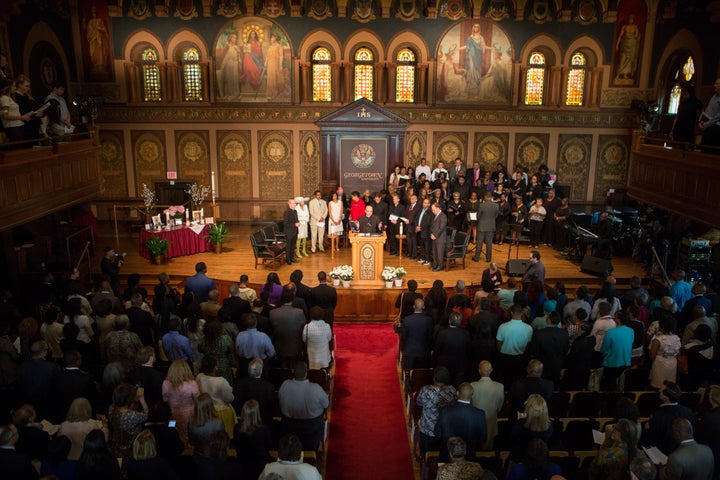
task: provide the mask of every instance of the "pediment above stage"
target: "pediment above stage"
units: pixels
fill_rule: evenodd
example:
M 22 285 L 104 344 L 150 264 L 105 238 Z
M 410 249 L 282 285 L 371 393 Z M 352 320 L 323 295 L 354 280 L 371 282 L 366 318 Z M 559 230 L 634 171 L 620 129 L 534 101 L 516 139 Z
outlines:
M 411 124 L 401 117 L 371 101 L 364 98 L 362 98 L 324 117 L 315 123 L 323 130 L 383 131 L 388 132 L 392 131 L 403 130 Z

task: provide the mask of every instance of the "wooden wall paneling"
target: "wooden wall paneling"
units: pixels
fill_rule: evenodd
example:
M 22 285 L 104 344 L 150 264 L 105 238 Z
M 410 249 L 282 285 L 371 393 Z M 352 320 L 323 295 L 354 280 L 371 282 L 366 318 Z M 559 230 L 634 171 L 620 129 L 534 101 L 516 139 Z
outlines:
M 161 130 L 130 130 L 133 153 L 133 162 L 135 174 L 135 178 L 136 192 L 142 192 L 143 184 L 147 184 L 151 189 L 155 181 L 165 179 L 167 169 L 166 154 L 165 132 Z
M 558 177 L 558 183 L 562 186 L 567 186 L 571 187 L 569 200 L 573 202 L 581 202 L 585 201 L 587 194 L 589 179 L 588 173 L 590 168 L 592 135 L 578 134 L 559 134 L 559 150 L 557 171 Z
M 474 140 L 475 142 L 474 154 L 467 167 L 472 168 L 472 164 L 477 161 L 483 170 L 495 171 L 497 163 L 503 163 L 510 173 L 512 171 L 508 163 L 508 155 L 509 133 L 505 132 L 495 133 L 497 132 L 475 132 Z
M 260 198 L 264 200 L 272 200 L 287 199 L 296 196 L 294 187 L 295 169 L 292 147 L 292 131 L 262 130 L 258 132 L 260 174 Z
M 120 198 L 128 196 L 124 141 L 124 131 L 120 130 L 103 130 L 99 132 L 100 144 L 100 170 L 103 181 L 102 197 L 111 197 Z
M 468 141 L 468 132 L 436 132 L 434 134 L 434 157 L 430 163 L 433 169 L 435 168 L 437 161 L 441 160 L 445 162 L 446 169 L 453 165 L 456 158 L 463 160 L 463 164 L 466 164 L 467 154 L 466 148 Z
M 631 135 L 600 135 L 598 145 L 597 162 L 594 186 L 593 200 L 597 202 L 605 201 L 607 192 L 610 188 L 623 188 L 626 184 L 630 153 L 630 149 Z
M 174 132 L 178 178 L 184 181 L 192 181 L 202 185 L 210 187 L 211 183 L 211 172 L 209 154 L 209 134 L 207 130 L 177 130 Z M 208 196 L 206 202 L 210 203 L 212 199 Z
M 301 178 L 300 193 L 304 196 L 312 197 L 313 192 L 321 187 L 321 164 L 320 157 L 319 132 L 310 130 L 300 130 L 300 163 L 299 167 L 302 173 Z
M 253 176 L 252 159 L 252 149 L 249 130 L 217 130 L 216 138 L 219 173 L 216 177 L 218 182 L 218 196 L 223 199 L 247 199 L 252 198 L 252 180 Z M 227 210 L 223 214 L 228 215 Z
M 550 134 L 528 133 L 518 133 L 516 136 L 516 154 L 515 152 L 516 165 L 521 165 L 528 174 L 530 176 L 539 170 L 539 165 L 548 163 L 548 150 Z

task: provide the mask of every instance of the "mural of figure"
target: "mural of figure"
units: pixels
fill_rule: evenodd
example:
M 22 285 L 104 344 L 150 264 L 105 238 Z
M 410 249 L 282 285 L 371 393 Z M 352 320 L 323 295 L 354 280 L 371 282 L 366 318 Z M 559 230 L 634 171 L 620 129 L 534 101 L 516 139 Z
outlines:
M 458 46 L 454 45 L 449 49 L 445 55 L 445 60 L 442 65 L 440 81 L 440 87 L 438 93 L 438 100 L 443 101 L 455 100 L 464 96 L 466 88 L 466 81 L 464 76 L 465 70 L 458 67 L 455 63 L 455 58 Z
M 483 76 L 483 57 L 486 50 L 492 50 L 486 44 L 480 30 L 480 24 L 473 24 L 471 33 L 467 38 L 465 43 L 466 55 L 466 61 L 465 76 L 468 93 L 473 96 L 478 94 L 482 76 Z
M 228 99 L 240 98 L 240 79 L 242 64 L 243 53 L 241 49 L 237 44 L 237 33 L 231 33 L 228 37 L 221 66 L 222 73 L 221 92 L 221 96 Z
M 243 61 L 243 71 L 242 80 L 246 80 L 253 90 L 258 90 L 263 71 L 263 54 L 262 49 L 257 32 L 253 30 L 248 35 L 247 41 L 243 47 L 244 54 Z
M 270 45 L 267 49 L 265 60 L 265 68 L 267 80 L 267 98 L 272 99 L 277 97 L 283 92 L 285 85 L 285 72 L 283 67 L 284 53 L 283 45 L 279 41 L 278 35 L 274 33 L 270 35 Z
M 627 23 L 621 28 L 616 45 L 616 50 L 618 55 L 617 78 L 622 79 L 635 79 L 640 40 L 640 31 L 638 27 L 634 22 L 634 15 L 629 15 Z
M 508 64 L 503 61 L 503 53 L 496 50 L 493 54 L 493 62 L 488 71 L 482 79 L 480 94 L 480 98 L 491 101 L 510 101 L 511 87 L 508 68 Z
M 88 49 L 91 63 L 93 70 L 98 71 L 106 71 L 107 55 L 109 44 L 109 40 L 108 32 L 103 19 L 97 17 L 96 6 L 91 7 L 91 17 L 87 23 L 86 37 L 88 45 Z

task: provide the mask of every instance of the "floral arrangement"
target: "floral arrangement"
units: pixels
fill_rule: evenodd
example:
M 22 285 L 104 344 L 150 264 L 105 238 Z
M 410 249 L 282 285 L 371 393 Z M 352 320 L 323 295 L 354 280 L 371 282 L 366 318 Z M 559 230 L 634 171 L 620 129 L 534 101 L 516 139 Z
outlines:
M 332 271 L 328 274 L 332 278 L 339 279 L 347 281 L 354 279 L 354 274 L 352 266 L 348 265 L 341 265 L 332 269 Z
M 182 205 L 178 205 L 176 206 L 171 206 L 164 210 L 163 209 L 163 213 L 170 218 L 177 219 L 182 219 L 185 213 L 185 207 Z
M 385 266 L 382 271 L 381 273 L 381 277 L 387 282 L 393 281 L 396 277 L 397 276 L 396 272 L 397 268 L 389 266 Z
M 155 206 L 156 197 L 155 192 L 148 187 L 144 182 L 143 184 L 142 195 L 145 206 L 148 212 Z
M 395 270 L 396 278 L 401 278 L 407 275 L 407 274 L 406 270 L 402 267 L 397 267 Z
M 191 197 L 193 204 L 195 208 L 199 207 L 211 192 L 211 188 L 207 186 L 202 185 L 198 185 L 198 183 L 194 183 L 185 191 Z

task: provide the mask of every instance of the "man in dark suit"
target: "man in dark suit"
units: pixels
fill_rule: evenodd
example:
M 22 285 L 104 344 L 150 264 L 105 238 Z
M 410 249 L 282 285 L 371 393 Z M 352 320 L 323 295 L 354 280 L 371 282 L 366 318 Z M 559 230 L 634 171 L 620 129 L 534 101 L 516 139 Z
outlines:
M 433 260 L 432 271 L 442 271 L 444 264 L 444 257 L 446 248 L 447 236 L 447 216 L 442 211 L 440 205 L 434 204 L 431 206 L 433 218 L 430 228 L 430 237 L 432 241 Z
M 59 424 L 64 420 L 70 405 L 75 398 L 80 397 L 84 397 L 88 399 L 93 407 L 93 411 L 99 411 L 97 402 L 98 392 L 96 385 L 89 373 L 79 369 L 82 362 L 82 356 L 77 350 L 68 350 L 65 354 L 63 360 L 65 367 L 59 376 L 56 377 L 51 390 L 51 396 L 54 407 L 48 420 L 55 424 Z
M 230 284 L 229 291 L 230 296 L 222 300 L 222 308 L 228 310 L 232 321 L 237 327 L 240 332 L 246 328 L 242 321 L 243 315 L 251 313 L 252 309 L 250 303 L 240 296 L 239 288 L 237 284 Z
M 18 480 L 34 480 L 40 477 L 32 464 L 32 460 L 29 455 L 18 453 L 15 449 L 15 445 L 19 439 L 19 435 L 15 426 L 11 424 L 9 425 L 0 426 L 0 468 L 3 478 Z
M 154 364 L 156 360 L 154 348 L 150 346 L 144 346 L 138 352 L 136 358 L 137 367 L 128 374 L 127 382 L 133 385 L 139 386 L 144 388 L 144 395 L 147 403 L 151 408 L 158 402 L 162 400 L 162 385 L 166 375 L 154 368 Z
M 458 177 L 465 176 L 465 169 L 462 164 L 462 160 L 460 158 L 456 158 L 454 162 L 454 166 L 450 168 L 448 173 L 449 177 L 450 184 L 454 184 L 458 181 Z
M 536 359 L 532 359 L 528 364 L 526 378 L 516 380 L 511 386 L 508 392 L 508 398 L 514 410 L 520 412 L 524 411 L 524 405 L 528 397 L 532 394 L 540 394 L 547 402 L 552 394 L 554 386 L 552 381 L 542 378 L 543 370 L 543 363 Z
M 296 199 L 288 199 L 288 209 L 285 210 L 283 217 L 283 231 L 286 241 L 286 263 L 289 265 L 293 263 L 298 263 L 298 261 L 295 257 L 295 252 L 297 241 L 298 231 L 300 224 L 296 210 Z
M 383 229 L 383 224 L 377 215 L 374 215 L 374 207 L 368 204 L 365 208 L 365 215 L 358 218 L 358 228 L 360 233 L 378 233 Z
M 468 383 L 462 383 L 458 389 L 458 398 L 457 403 L 447 406 L 440 410 L 436 428 L 441 439 L 441 445 L 440 462 L 450 462 L 450 457 L 447 448 L 447 441 L 450 437 L 457 436 L 461 437 L 467 444 L 468 460 L 475 459 L 475 453 L 486 440 L 487 432 L 487 424 L 485 412 L 471 405 L 473 390 L 472 385 Z
M 471 340 L 468 332 L 460 328 L 462 320 L 462 315 L 456 312 L 452 312 L 449 317 L 449 327 L 440 331 L 435 339 L 434 348 L 435 355 L 437 359 L 437 366 L 444 366 L 449 370 L 454 385 L 460 384 L 469 372 L 469 358 L 471 350 Z
M 404 232 L 407 236 L 407 240 L 408 250 L 407 255 L 409 259 L 416 259 L 418 255 L 418 251 L 417 247 L 418 243 L 418 234 L 416 231 L 417 222 L 421 209 L 417 202 L 418 200 L 417 195 L 410 195 L 410 202 L 404 215 L 407 220 L 404 227 Z
M 417 298 L 422 298 L 422 294 L 416 292 L 418 285 L 415 280 L 409 280 L 407 283 L 408 290 L 398 295 L 394 307 L 400 309 L 400 318 L 401 320 L 414 312 L 414 303 Z
M 310 288 L 306 285 L 302 283 L 303 273 L 301 269 L 296 269 L 291 273 L 290 278 L 290 282 L 294 282 L 296 289 L 296 298 L 302 299 L 305 303 L 306 308 L 308 311 L 311 306 L 310 297 Z
M 496 228 L 496 219 L 499 214 L 499 208 L 498 204 L 492 201 L 492 192 L 484 191 L 482 201 L 478 208 L 478 224 L 477 222 L 478 238 L 476 244 L 476 250 L 472 261 L 479 262 L 482 245 L 485 244 L 485 255 L 487 263 L 492 261 L 492 244 L 494 235 Z
M 327 275 L 325 271 L 320 271 L 317 276 L 319 285 L 311 289 L 310 294 L 310 302 L 311 306 L 318 306 L 324 309 L 324 321 L 332 327 L 334 322 L 334 309 L 337 304 L 337 292 L 335 288 L 327 284 Z
M 131 295 L 131 306 L 127 311 L 127 315 L 130 322 L 129 331 L 136 333 L 143 345 L 152 346 L 157 344 L 158 333 L 156 329 L 155 321 L 151 313 L 141 307 L 144 301 L 141 293 L 136 292 Z
M 659 393 L 661 404 L 649 420 L 647 427 L 644 431 L 641 439 L 640 444 L 644 446 L 657 446 L 664 454 L 669 455 L 678 447 L 678 443 L 672 435 L 672 426 L 674 421 L 679 418 L 687 419 L 692 425 L 694 422 L 694 414 L 691 409 L 678 403 L 682 395 L 682 392 L 679 386 L 673 382 L 665 381 L 663 387 Z
M 293 307 L 293 300 L 295 296 L 295 292 L 285 286 L 281 295 L 281 306 L 275 309 L 270 312 L 270 319 L 273 329 L 273 333 L 272 342 L 278 355 L 282 362 L 282 366 L 286 368 L 292 368 L 304 349 L 304 345 L 302 341 L 302 332 L 306 322 L 305 315 L 301 309 Z
M 390 205 L 387 229 L 388 240 L 390 251 L 390 255 L 398 255 L 399 250 L 402 246 L 396 236 L 399 235 L 400 224 L 405 222 L 400 218 L 404 218 L 407 212 L 406 207 L 400 203 L 400 196 L 396 193 L 392 193 L 392 204 Z M 403 234 L 405 234 L 405 227 L 403 227 Z
M 430 227 L 434 217 L 430 205 L 430 198 L 424 198 L 422 204 L 422 208 L 418 214 L 415 227 L 418 243 L 420 246 L 420 258 L 418 262 L 424 265 L 429 265 L 431 261 L 432 242 L 430 236 Z
M 48 418 L 52 413 L 50 392 L 56 377 L 61 374 L 61 370 L 57 363 L 45 360 L 48 350 L 45 340 L 39 340 L 32 343 L 31 348 L 31 359 L 24 362 L 17 367 L 17 392 L 18 398 L 35 406 L 37 413 L 40 419 Z
M 214 280 L 207 277 L 207 265 L 203 262 L 198 262 L 195 266 L 196 274 L 190 277 L 185 280 L 185 291 L 191 291 L 194 295 L 194 300 L 197 305 L 208 300 L 208 293 L 212 290 L 217 290 Z
M 708 446 L 697 443 L 693 438 L 693 428 L 691 422 L 684 418 L 676 418 L 672 424 L 672 434 L 674 439 L 679 446 L 673 453 L 669 455 L 667 465 L 660 467 L 660 480 L 711 480 L 714 466 L 713 452 Z
M 430 368 L 430 355 L 432 343 L 432 337 L 434 324 L 432 318 L 424 312 L 425 305 L 423 298 L 416 298 L 414 301 L 414 312 L 402 319 L 399 328 L 401 336 L 403 348 L 402 366 L 404 370 L 411 370 L 415 368 Z
M 373 208 L 373 212 L 378 218 L 382 225 L 387 225 L 389 205 L 383 199 L 383 194 L 380 192 L 375 192 L 373 195 L 373 202 L 372 204 Z
M 259 404 L 262 421 L 264 425 L 272 425 L 274 407 L 277 403 L 278 399 L 277 394 L 271 382 L 265 380 L 261 378 L 263 371 L 263 359 L 255 358 L 248 364 L 247 371 L 248 376 L 244 377 L 239 375 L 235 383 L 233 391 L 234 395 L 233 406 L 236 412 L 241 412 L 243 404 L 249 400 L 256 400 Z
M 551 380 L 554 384 L 558 384 L 564 360 L 569 344 L 569 336 L 566 330 L 562 328 L 557 328 L 560 321 L 560 315 L 555 312 L 551 312 L 546 318 L 547 327 L 539 330 L 535 330 L 531 341 L 528 346 L 527 351 L 531 357 L 536 358 L 542 362 L 543 366 L 543 374 L 544 378 Z

